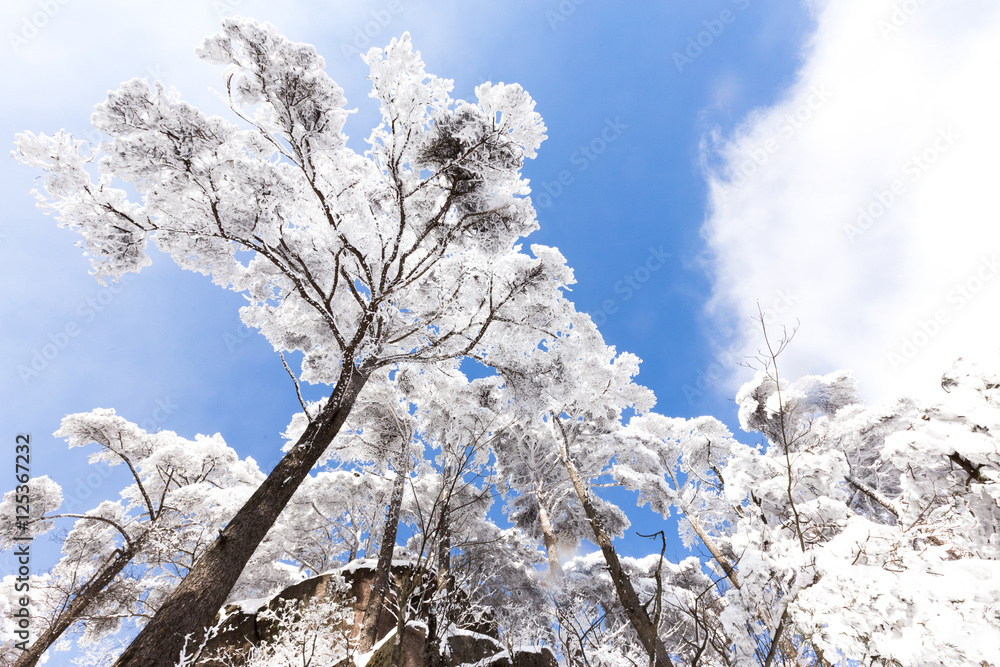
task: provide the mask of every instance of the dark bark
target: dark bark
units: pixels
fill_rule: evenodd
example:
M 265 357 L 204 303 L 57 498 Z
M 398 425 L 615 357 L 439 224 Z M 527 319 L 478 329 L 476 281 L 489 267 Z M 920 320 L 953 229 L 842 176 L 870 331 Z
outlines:
M 200 645 L 206 628 L 210 626 L 248 561 L 294 493 L 342 427 L 367 379 L 368 372 L 347 364 L 333 392 L 321 413 L 313 419 L 303 434 L 194 566 L 185 578 L 117 661 L 114 667 L 175 667 L 187 639 L 188 650 Z
M 452 474 L 452 465 L 444 467 L 442 478 L 443 482 L 442 490 L 439 499 L 440 508 L 436 532 L 437 542 L 437 591 L 446 591 L 449 595 L 454 589 L 454 582 L 451 572 L 451 553 L 450 504 L 455 484 L 459 481 L 460 477 L 458 473 Z
M 672 667 L 672 663 L 654 625 L 649 617 L 636 592 L 628 575 L 624 572 L 610 538 L 602 528 L 600 518 L 593 503 L 586 492 L 582 493 L 578 490 L 579 496 L 603 554 L 617 594 L 627 617 L 635 630 L 644 648 L 653 660 L 655 667 Z
M 962 456 L 958 453 L 954 452 L 947 457 L 969 475 L 967 482 L 968 483 L 974 480 L 981 483 L 986 483 L 990 481 L 987 477 L 982 474 L 981 470 L 984 464 L 975 465 L 968 459 Z
M 394 551 L 406 478 L 406 473 L 402 470 L 397 470 L 389 506 L 387 512 L 379 552 L 379 559 L 359 638 L 358 650 L 362 652 L 370 650 L 377 640 L 377 630 L 384 607 L 391 573 L 392 558 Z
M 446 497 L 441 509 L 438 526 L 437 583 L 437 590 L 446 592 L 450 594 L 454 589 L 454 582 L 451 572 L 451 536 L 448 518 L 448 503 L 450 498 Z
M 142 548 L 149 536 L 148 531 L 122 549 L 116 549 L 109 560 L 82 589 L 81 588 L 45 632 L 40 635 L 16 661 L 12 667 L 34 667 L 45 651 L 52 646 L 67 629 L 81 617 L 88 607 L 95 599 L 133 559 Z
M 784 627 L 785 616 L 783 615 L 776 628 L 770 644 L 769 650 L 764 662 L 764 667 L 770 667 L 777 653 L 777 651 Z
M 437 636 L 438 629 L 437 614 L 438 612 L 432 608 L 428 614 L 427 623 L 427 635 L 423 652 L 423 664 L 427 667 L 441 667 L 444 663 L 440 654 L 440 642 Z
M 560 429 L 564 444 L 560 449 L 560 457 L 570 477 L 591 526 L 597 542 L 602 551 L 619 600 L 629 621 L 650 658 L 654 667 L 674 667 L 656 628 L 638 597 L 630 579 L 623 569 L 610 537 L 604 529 L 602 521 L 592 498 L 590 489 L 584 482 L 569 456 L 567 436 L 559 419 L 552 415 Z

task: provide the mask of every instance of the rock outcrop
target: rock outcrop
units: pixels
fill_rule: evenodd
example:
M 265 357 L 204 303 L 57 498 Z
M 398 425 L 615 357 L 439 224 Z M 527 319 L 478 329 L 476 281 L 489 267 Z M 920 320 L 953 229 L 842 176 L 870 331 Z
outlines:
M 360 560 L 337 571 L 310 578 L 287 588 L 268 600 L 249 601 L 227 606 L 223 611 L 225 618 L 218 633 L 207 642 L 197 663 L 199 667 L 238 667 L 245 664 L 245 656 L 255 647 L 278 638 L 283 619 L 295 618 L 300 606 L 324 603 L 339 611 L 339 619 L 323 626 L 321 632 L 333 635 L 345 642 L 354 642 L 358 637 L 374 579 L 375 560 Z M 427 631 L 430 611 L 424 607 L 419 615 L 404 627 L 399 667 L 457 667 L 470 664 L 487 665 L 491 667 L 557 667 L 556 657 L 548 648 L 515 652 L 512 656 L 501 644 L 496 626 L 488 621 L 480 621 L 455 630 L 445 637 L 442 646 L 428 646 Z M 397 629 L 395 610 L 397 604 L 396 593 L 404 582 L 414 576 L 413 565 L 405 561 L 395 561 L 392 570 L 393 584 L 378 622 L 376 649 L 367 659 L 366 667 L 391 667 Z M 352 667 L 352 661 L 345 660 L 339 667 Z

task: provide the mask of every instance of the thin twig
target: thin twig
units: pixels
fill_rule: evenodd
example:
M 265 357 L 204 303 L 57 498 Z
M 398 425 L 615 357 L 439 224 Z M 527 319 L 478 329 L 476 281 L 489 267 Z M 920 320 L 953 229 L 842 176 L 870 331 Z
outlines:
M 286 371 L 294 383 L 297 397 L 310 424 L 314 420 L 309 413 L 308 409 L 301 393 L 300 385 L 294 374 L 290 369 L 283 355 L 280 351 L 279 353 L 282 363 Z

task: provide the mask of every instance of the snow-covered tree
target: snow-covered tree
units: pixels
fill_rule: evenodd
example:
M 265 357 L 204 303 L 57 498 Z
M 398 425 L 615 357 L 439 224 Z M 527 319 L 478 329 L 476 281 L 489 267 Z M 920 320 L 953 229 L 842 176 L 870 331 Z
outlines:
M 335 469 L 320 471 L 306 478 L 259 549 L 282 554 L 305 575 L 314 576 L 329 571 L 354 560 L 362 554 L 371 554 L 375 550 L 385 508 L 388 504 L 393 485 L 385 476 L 359 470 Z
M 600 547 L 620 605 L 638 641 L 657 667 L 672 664 L 656 625 L 626 572 L 612 542 L 628 527 L 629 521 L 620 508 L 602 499 L 592 491 L 592 481 L 608 472 L 608 468 L 620 450 L 623 411 L 630 408 L 640 413 L 650 410 L 655 400 L 651 391 L 631 381 L 638 370 L 639 358 L 627 353 L 618 355 L 613 348 L 606 345 L 588 316 L 576 314 L 572 326 L 519 364 L 511 364 L 505 368 L 514 383 L 516 400 L 526 406 L 538 432 L 550 445 L 560 461 L 589 525 L 588 537 Z
M 741 424 L 776 434 L 772 425 L 784 423 L 783 436 L 759 455 L 739 464 L 743 474 L 733 476 L 732 498 L 753 491 L 753 505 L 739 524 L 733 543 L 743 554 L 747 598 L 740 602 L 769 610 L 773 637 L 786 625 L 799 641 L 831 663 L 845 658 L 868 664 L 975 664 L 1000 658 L 1000 617 L 996 612 L 1000 519 L 1000 445 L 994 436 L 1000 416 L 995 374 L 961 363 L 944 376 L 942 402 L 928 405 L 905 399 L 887 406 L 865 407 L 857 401 L 849 374 L 836 373 L 785 384 L 769 366 L 740 392 Z
M 547 429 L 539 429 L 536 421 L 526 419 L 512 427 L 498 439 L 496 449 L 498 473 L 503 479 L 507 498 L 507 513 L 510 521 L 530 536 L 541 540 L 544 546 L 550 574 L 557 576 L 562 572 L 560 550 L 571 552 L 589 529 L 571 482 L 551 441 L 551 435 Z
M 118 631 L 124 619 L 149 620 L 226 522 L 264 478 L 253 459 L 241 460 L 218 434 L 187 440 L 168 430 L 149 433 L 106 408 L 66 416 L 55 435 L 65 437 L 70 447 L 98 446 L 89 462 L 128 467 L 133 483 L 121 492 L 121 500 L 107 500 L 84 514 L 59 512 L 63 497 L 59 485 L 45 476 L 30 481 L 32 493 L 31 513 L 26 521 L 14 521 L 17 490 L 6 493 L 0 505 L 0 548 L 13 548 L 19 537 L 42 535 L 52 529 L 57 519 L 75 520 L 62 542 L 62 556 L 48 575 L 32 583 L 33 630 L 36 634 L 28 650 L 17 655 L 15 666 L 33 665 L 70 628 L 77 627 L 85 644 Z M 12 576 L 3 583 L 9 598 L 16 599 Z M 273 582 L 273 588 L 291 583 L 288 578 Z
M 91 147 L 66 135 L 19 134 L 15 158 L 46 172 L 38 204 L 79 235 L 98 281 L 116 280 L 151 263 L 149 241 L 178 264 L 248 298 L 240 316 L 280 352 L 301 354 L 301 367 L 289 373 L 303 408 L 286 430 L 285 456 L 267 477 L 214 436 L 186 440 L 168 432 L 146 433 L 107 410 L 67 417 L 60 432 L 73 446 L 99 444 L 94 460 L 127 465 L 135 481 L 121 496 L 81 515 L 59 514 L 61 491 L 48 477 L 32 480 L 34 499 L 27 525 L 16 526 L 9 493 L 0 512 L 0 541 L 50 531 L 55 520 L 76 519 L 55 569 L 35 582 L 33 604 L 46 629 L 17 664 L 30 665 L 68 629 L 81 624 L 87 642 L 109 636 L 125 618 L 151 619 L 117 664 L 162 667 L 193 660 L 222 603 L 235 596 L 265 595 L 291 581 L 378 554 L 373 590 L 354 645 L 343 599 L 289 610 L 285 638 L 257 647 L 256 664 L 339 659 L 373 648 L 380 613 L 394 612 L 398 639 L 407 625 L 420 625 L 435 661 L 449 636 L 483 622 L 509 647 L 555 645 L 566 665 L 907 664 L 980 664 L 1000 660 L 1000 442 L 1000 374 L 964 361 L 944 376 L 940 403 L 862 404 L 853 375 L 844 371 L 787 382 L 776 366 L 785 341 L 766 348 L 759 373 L 737 395 L 740 425 L 762 441 L 743 445 L 715 418 L 673 419 L 652 413 L 653 394 L 634 382 L 639 360 L 606 345 L 590 318 L 576 312 L 561 292 L 574 278 L 555 248 L 519 245 L 537 226 L 522 168 L 546 136 L 532 99 L 517 85 L 481 84 L 473 102 L 451 98 L 452 82 L 429 74 L 407 35 L 365 55 L 381 117 L 362 154 L 347 146 L 345 98 L 313 48 L 286 40 L 270 25 L 234 17 L 198 51 L 205 60 L 222 65 L 231 120 L 206 115 L 157 83 L 129 80 L 97 107 L 92 123 L 109 139 Z M 615 542 L 632 523 L 624 510 L 598 495 L 603 485 L 618 485 L 665 518 L 678 517 L 683 544 L 705 557 L 667 561 L 663 525 L 639 528 L 662 547 L 642 559 L 619 557 Z M 497 374 L 471 380 L 458 369 L 471 358 Z M 325 399 L 309 403 L 302 399 L 301 382 L 324 386 Z M 512 527 L 498 526 L 490 510 L 501 495 Z M 601 552 L 562 558 L 587 539 Z M 405 554 L 407 574 L 393 583 L 392 562 Z M 331 626 L 341 634 L 318 649 L 313 640 Z
M 225 88 L 237 124 L 201 112 L 161 86 L 136 79 L 111 92 L 92 117 L 95 128 L 112 138 L 90 149 L 68 135 L 18 135 L 16 158 L 47 172 L 39 203 L 80 234 L 98 280 L 115 279 L 150 264 L 149 241 L 183 268 L 210 275 L 215 283 L 246 294 L 252 302 L 240 312 L 245 323 L 259 329 L 278 350 L 303 352 L 301 379 L 331 387 L 328 400 L 287 454 L 124 655 L 121 664 L 165 665 L 179 654 L 178 636 L 200 632 L 211 620 L 255 549 L 346 419 L 359 392 L 374 371 L 403 361 L 433 363 L 468 355 L 493 363 L 506 355 L 529 353 L 548 332 L 557 330 L 565 308 L 560 289 L 573 278 L 557 251 L 533 245 L 533 258 L 521 252 L 518 240 L 538 226 L 520 169 L 546 136 L 532 99 L 518 85 L 484 84 L 476 89 L 476 102 L 451 99 L 451 81 L 428 74 L 407 35 L 365 56 L 383 121 L 370 135 L 364 156 L 347 147 L 343 128 L 348 115 L 341 89 L 323 72 L 324 62 L 312 47 L 286 40 L 270 25 L 239 18 L 225 20 L 223 32 L 208 39 L 198 53 L 210 62 L 226 65 Z M 116 181 L 127 183 L 140 197 L 132 202 Z
M 779 376 L 777 362 L 784 340 L 762 357 L 763 366 L 737 396 L 741 426 L 766 438 L 757 448 L 740 444 L 714 419 L 676 420 L 649 414 L 633 418 L 627 429 L 630 443 L 614 467 L 613 475 L 660 514 L 680 513 L 682 536 L 689 545 L 701 544 L 709 554 L 706 564 L 717 576 L 715 599 L 697 621 L 718 636 L 713 653 L 728 662 L 770 665 L 782 660 L 821 664 L 977 664 L 997 661 L 1000 618 L 996 613 L 997 536 L 1000 526 L 996 429 L 998 417 L 997 375 L 963 362 L 944 376 L 942 402 L 924 405 L 906 398 L 884 406 L 863 406 L 852 374 L 843 371 L 789 382 Z M 670 642 L 672 656 L 683 651 L 675 642 Z

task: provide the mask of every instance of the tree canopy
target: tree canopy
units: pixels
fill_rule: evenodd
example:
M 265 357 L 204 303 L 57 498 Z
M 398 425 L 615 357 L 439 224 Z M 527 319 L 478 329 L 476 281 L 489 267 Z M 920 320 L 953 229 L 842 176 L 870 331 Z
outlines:
M 158 83 L 129 80 L 97 107 L 92 124 L 109 138 L 92 147 L 65 134 L 18 134 L 16 159 L 45 172 L 38 204 L 77 234 L 98 281 L 117 280 L 152 263 L 150 241 L 174 262 L 248 298 L 240 316 L 279 352 L 303 409 L 289 420 L 281 461 L 268 475 L 217 436 L 149 433 L 105 408 L 67 416 L 57 434 L 72 447 L 97 445 L 91 461 L 127 466 L 133 480 L 120 496 L 81 514 L 60 514 L 61 487 L 45 476 L 33 480 L 30 520 L 15 524 L 16 489 L 0 502 L 0 547 L 72 519 L 59 563 L 35 584 L 33 651 L 3 645 L 9 660 L 30 666 L 69 632 L 125 665 L 191 665 L 225 603 L 270 598 L 292 583 L 367 561 L 376 571 L 357 637 L 323 631 L 323 619 L 305 614 L 286 618 L 287 644 L 248 657 L 245 664 L 276 665 L 314 655 L 333 660 L 371 654 L 385 613 L 404 631 L 419 626 L 435 656 L 447 654 L 450 638 L 487 618 L 509 650 L 546 646 L 565 665 L 977 664 L 998 660 L 1000 579 L 1000 374 L 961 360 L 943 376 L 941 402 L 865 406 L 849 371 L 788 381 L 777 370 L 786 339 L 765 341 L 756 376 L 736 396 L 740 425 L 755 441 L 744 444 L 716 418 L 678 419 L 656 414 L 654 393 L 636 382 L 640 359 L 606 344 L 595 324 L 564 296 L 574 276 L 557 249 L 521 243 L 538 225 L 522 167 L 546 137 L 532 98 L 518 84 L 480 84 L 474 102 L 451 98 L 452 82 L 429 74 L 406 34 L 365 57 L 381 118 L 361 154 L 347 146 L 345 99 L 312 46 L 289 41 L 268 24 L 228 18 L 198 54 L 222 67 L 231 120 L 204 114 Z M 601 489 L 623 488 L 665 520 L 640 526 Z M 657 539 L 646 558 L 620 557 L 614 542 L 629 530 Z M 671 515 L 691 556 L 673 563 L 664 556 Z M 95 643 L 122 632 L 123 624 L 142 630 L 121 655 Z M 306 402 L 300 383 L 325 386 L 326 398 Z M 9 613 L 15 605 L 14 579 L 2 585 Z M 467 360 L 478 362 L 481 378 L 462 371 Z M 323 612 L 346 624 L 344 607 Z M 411 573 L 401 580 L 392 571 L 402 562 Z M 293 371 L 284 354 L 302 358 Z

